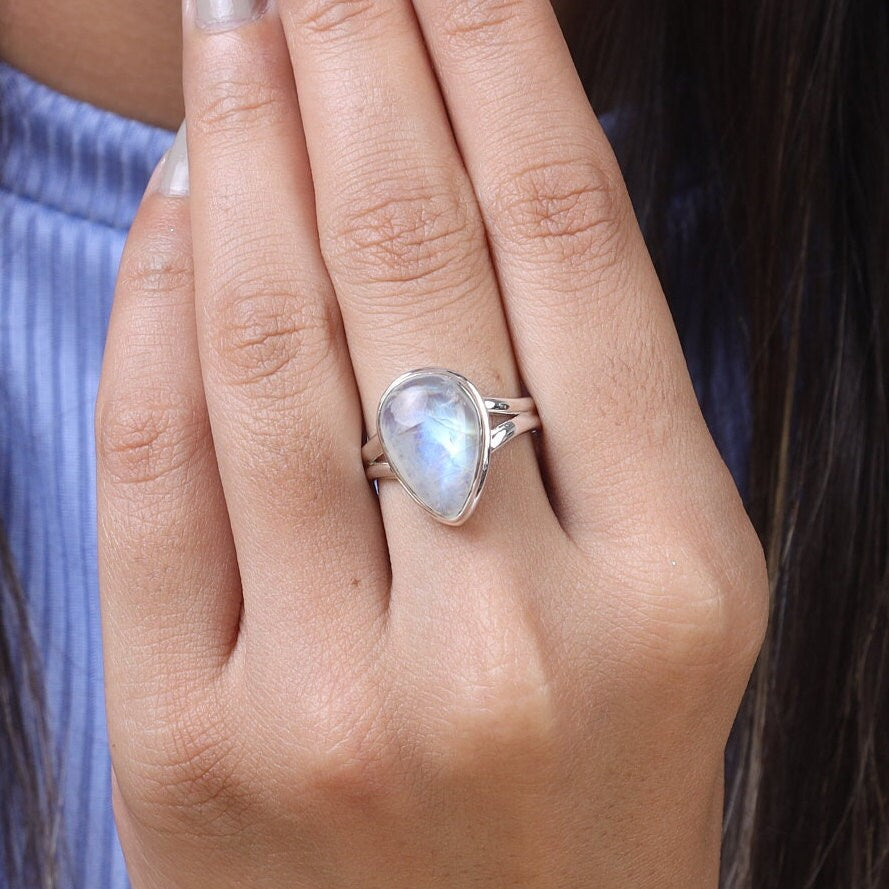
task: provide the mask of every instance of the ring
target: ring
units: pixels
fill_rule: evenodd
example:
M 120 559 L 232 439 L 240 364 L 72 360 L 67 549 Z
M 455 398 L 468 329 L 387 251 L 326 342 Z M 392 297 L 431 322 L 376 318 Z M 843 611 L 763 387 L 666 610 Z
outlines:
M 539 428 L 541 424 L 533 399 L 529 397 L 512 398 L 484 397 L 466 377 L 453 371 L 433 367 L 409 371 L 395 379 L 382 394 L 376 413 L 376 431 L 361 449 L 367 478 L 373 480 L 392 478 L 399 480 L 410 496 L 437 520 L 456 527 L 466 521 L 475 509 L 483 489 L 492 453 L 517 436 Z M 492 427 L 492 417 L 510 418 Z

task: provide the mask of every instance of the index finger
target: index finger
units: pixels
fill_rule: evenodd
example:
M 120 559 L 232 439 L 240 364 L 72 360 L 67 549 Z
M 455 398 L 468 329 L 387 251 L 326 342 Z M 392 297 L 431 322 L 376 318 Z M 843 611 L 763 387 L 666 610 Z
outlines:
M 543 421 L 543 453 L 555 508 L 567 531 L 626 525 L 626 504 L 638 511 L 639 490 L 666 492 L 679 464 L 709 468 L 724 482 L 726 473 L 699 410 L 672 318 L 633 212 L 616 159 L 588 101 L 549 0 L 413 0 L 484 217 L 520 368 Z M 628 484 L 636 489 L 632 498 L 613 495 Z

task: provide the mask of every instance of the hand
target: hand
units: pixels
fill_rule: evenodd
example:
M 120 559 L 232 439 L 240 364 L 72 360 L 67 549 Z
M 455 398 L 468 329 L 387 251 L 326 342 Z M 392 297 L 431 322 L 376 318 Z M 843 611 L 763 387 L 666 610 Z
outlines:
M 209 29 L 185 14 L 185 79 L 191 183 L 187 200 L 148 190 L 122 263 L 97 411 L 100 546 L 108 708 L 118 824 L 135 889 L 533 887 L 715 887 L 718 873 L 724 745 L 764 632 L 767 586 L 761 548 L 700 414 L 674 327 L 609 146 L 586 99 L 547 0 L 413 0 L 362 0 L 279 0 L 279 11 Z M 381 482 L 379 499 L 364 475 L 359 449 L 383 388 L 397 375 L 421 365 L 451 366 L 492 394 L 535 396 L 543 435 L 518 437 L 495 456 L 477 513 L 460 529 L 437 524 L 392 481 Z

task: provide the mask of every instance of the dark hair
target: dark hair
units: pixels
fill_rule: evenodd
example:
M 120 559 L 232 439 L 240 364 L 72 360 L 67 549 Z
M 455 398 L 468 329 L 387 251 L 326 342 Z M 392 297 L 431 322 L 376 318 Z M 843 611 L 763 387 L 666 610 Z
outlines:
M 875 889 L 889 885 L 889 532 L 889 95 L 889 4 L 882 0 L 726 0 L 601 0 L 585 16 L 578 10 L 576 58 L 596 109 L 630 109 L 616 148 L 683 339 L 730 324 L 746 352 L 751 412 L 746 502 L 767 554 L 772 593 L 770 630 L 729 746 L 722 883 L 726 889 Z M 678 239 L 672 195 L 683 189 L 698 192 L 698 217 L 691 246 Z
M 47 729 L 44 694 L 38 660 L 31 635 L 24 593 L 15 573 L 11 551 L 4 526 L 0 520 L 0 754 L 0 809 L 4 823 L 0 844 L 0 877 L 6 876 L 5 889 L 61 889 L 59 869 L 60 855 L 60 813 L 55 782 L 55 769 Z
M 567 30 L 594 108 L 626 110 L 616 147 L 639 216 L 684 341 L 729 324 L 743 346 L 749 368 L 750 448 L 744 483 L 749 511 L 767 552 L 774 603 L 769 633 L 729 746 L 723 884 L 726 889 L 875 889 L 889 884 L 889 756 L 883 748 L 889 735 L 889 420 L 887 413 L 889 270 L 889 7 L 885 0 L 724 0 L 597 0 L 587 6 L 577 0 Z M 11 615 L 24 626 L 23 600 L 4 546 L 0 620 L 0 699 L 3 703 L 2 743 L 15 753 L 2 777 L 2 797 L 13 801 L 12 821 L 29 825 L 31 863 L 22 885 L 49 887 L 55 830 L 47 758 L 41 751 L 40 689 L 32 671 L 17 664 L 11 639 L 2 632 Z M 677 231 L 673 196 L 682 189 L 697 196 L 693 237 Z M 24 770 L 26 746 L 36 767 Z M 708 295 L 688 304 L 687 293 Z

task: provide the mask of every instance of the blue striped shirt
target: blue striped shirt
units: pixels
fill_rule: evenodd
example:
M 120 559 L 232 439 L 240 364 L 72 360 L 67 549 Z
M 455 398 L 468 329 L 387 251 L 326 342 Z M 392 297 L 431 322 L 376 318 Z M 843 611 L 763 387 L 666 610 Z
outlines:
M 43 659 L 50 723 L 59 749 L 66 855 L 72 889 L 122 889 L 128 885 L 112 819 L 104 709 L 97 583 L 94 476 L 93 410 L 115 277 L 124 240 L 150 172 L 171 142 L 171 134 L 129 121 L 62 96 L 0 64 L 0 511 L 6 523 L 18 571 L 28 596 L 34 634 Z

